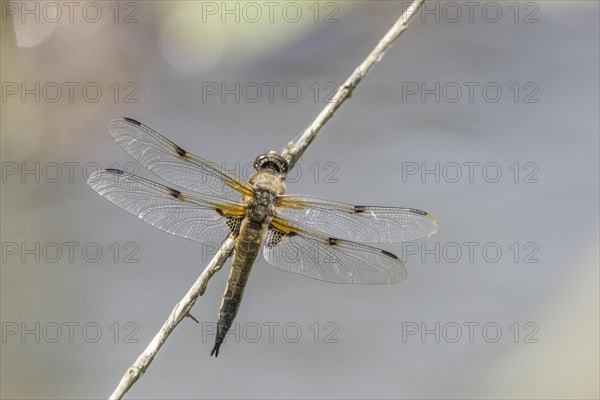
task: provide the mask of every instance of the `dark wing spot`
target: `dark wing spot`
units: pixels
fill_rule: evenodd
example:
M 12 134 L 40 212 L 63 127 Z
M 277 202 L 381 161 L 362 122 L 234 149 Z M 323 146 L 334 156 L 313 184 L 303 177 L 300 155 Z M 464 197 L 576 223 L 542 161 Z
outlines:
M 169 194 L 173 197 L 179 199 L 181 196 L 181 192 L 175 189 L 169 188 Z
M 109 168 L 110 169 L 106 169 L 105 171 L 120 175 L 123 175 L 125 172 L 121 170 Z
M 174 149 L 179 156 L 183 158 L 184 157 L 186 156 L 187 152 L 183 149 L 177 145 L 175 143 L 174 145 Z
M 270 235 L 267 237 L 270 239 L 265 242 L 265 246 L 268 248 L 272 248 L 278 245 L 285 236 L 289 236 L 290 237 L 296 235 L 296 233 L 291 232 L 287 234 L 285 234 L 281 231 L 279 229 L 275 228 L 271 225 L 269 225 L 269 229 Z
M 297 235 L 297 233 L 292 231 L 291 231 L 287 233 L 287 236 L 292 237 Z
M 389 252 L 385 250 L 381 250 L 382 254 L 383 254 L 389 257 L 394 259 L 398 259 L 398 257 L 390 252 Z
M 142 126 L 142 124 L 136 120 L 132 119 L 133 118 L 123 117 L 124 120 L 130 123 L 138 126 Z
M 334 238 L 328 238 L 328 244 L 331 245 L 337 245 L 338 241 L 338 239 Z
M 225 223 L 229 229 L 232 234 L 237 237 L 239 235 L 241 224 L 243 217 L 234 216 L 226 215 L 223 211 L 223 210 L 219 208 L 215 208 L 215 210 L 221 217 L 225 217 Z
M 367 206 L 360 206 L 356 205 L 358 206 L 354 206 L 354 213 L 362 213 L 366 211 Z
M 415 209 L 410 209 L 412 213 L 413 212 L 421 215 L 428 215 L 428 213 L 421 210 Z
M 230 230 L 231 233 L 236 237 L 239 235 L 240 231 L 241 223 L 243 219 L 244 218 L 229 216 L 227 217 L 226 218 L 226 224 Z

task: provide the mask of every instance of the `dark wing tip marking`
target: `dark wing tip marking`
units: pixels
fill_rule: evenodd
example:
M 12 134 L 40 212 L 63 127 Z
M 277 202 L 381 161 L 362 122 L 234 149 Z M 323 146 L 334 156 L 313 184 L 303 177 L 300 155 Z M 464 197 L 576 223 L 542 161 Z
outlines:
M 356 213 L 362 213 L 366 211 L 367 206 L 360 206 L 356 205 L 358 206 L 354 206 L 353 212 Z
M 338 241 L 338 239 L 334 238 L 328 238 L 328 244 L 331 245 L 337 245 Z
M 169 194 L 173 197 L 179 199 L 181 198 L 182 193 L 179 191 L 175 189 L 171 188 L 169 188 Z
M 411 212 L 425 217 L 432 221 L 435 225 L 439 225 L 438 221 L 430 214 L 427 212 L 418 209 L 414 209 L 413 208 L 409 209 Z
M 128 117 L 123 117 L 124 120 L 130 123 L 138 126 L 142 126 L 142 124 L 138 121 Z
M 398 257 L 392 253 L 385 250 L 381 249 L 381 253 L 389 257 L 394 259 L 398 259 Z
M 105 169 L 105 171 L 120 175 L 126 174 L 125 173 L 125 172 L 121 170 L 109 168 L 107 169 Z
M 174 149 L 179 156 L 183 158 L 186 157 L 187 153 L 185 150 L 178 146 L 179 145 L 174 144 Z

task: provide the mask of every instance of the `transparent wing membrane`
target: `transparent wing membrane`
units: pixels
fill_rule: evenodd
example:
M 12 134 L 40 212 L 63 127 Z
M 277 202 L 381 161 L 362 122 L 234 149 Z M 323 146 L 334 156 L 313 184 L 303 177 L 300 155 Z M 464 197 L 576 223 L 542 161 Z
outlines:
M 436 220 L 426 212 L 417 209 L 389 207 L 359 206 L 303 196 L 283 196 L 277 197 L 278 216 L 295 221 L 333 237 L 342 238 L 363 242 L 380 242 L 389 243 L 407 241 L 429 237 L 437 232 L 438 225 Z
M 231 201 L 239 201 L 242 194 L 252 195 L 253 191 L 251 185 L 218 165 L 203 159 L 188 152 L 148 127 L 132 119 L 126 118 L 120 118 L 110 121 L 107 127 L 108 131 L 121 147 L 139 162 L 163 179 L 176 185 L 194 192 L 204 194 L 226 198 Z
M 88 184 L 98 193 L 113 203 L 151 225 L 177 236 L 199 242 L 219 245 L 231 233 L 237 235 L 244 213 L 242 205 L 207 197 L 188 194 L 118 170 L 103 170 L 93 173 L 88 180 Z
M 265 259 L 278 269 L 307 276 L 318 280 L 336 283 L 353 284 L 386 284 L 400 282 L 406 278 L 406 270 L 401 260 L 387 251 L 357 243 L 329 237 L 290 221 L 275 217 L 266 238 L 263 251 Z

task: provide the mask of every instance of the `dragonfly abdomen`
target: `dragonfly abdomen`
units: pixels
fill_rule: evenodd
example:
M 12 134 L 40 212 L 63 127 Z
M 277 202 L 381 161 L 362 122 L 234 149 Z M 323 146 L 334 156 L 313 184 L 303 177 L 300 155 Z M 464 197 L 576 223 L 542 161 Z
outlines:
M 264 237 L 267 231 L 267 225 L 253 222 L 247 218 L 242 223 L 239 236 L 236 244 L 233 262 L 222 299 L 217 320 L 217 330 L 215 344 L 210 355 L 218 356 L 219 349 L 237 314 L 252 267 L 258 255 Z

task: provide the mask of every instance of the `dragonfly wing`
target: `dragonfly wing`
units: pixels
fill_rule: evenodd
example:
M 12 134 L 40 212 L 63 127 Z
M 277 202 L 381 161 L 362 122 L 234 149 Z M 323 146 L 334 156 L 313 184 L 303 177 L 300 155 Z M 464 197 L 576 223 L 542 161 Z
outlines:
M 125 118 L 118 118 L 109 122 L 107 130 L 120 146 L 139 162 L 160 177 L 176 185 L 194 192 L 225 198 L 231 201 L 239 201 L 242 194 L 252 195 L 253 190 L 250 184 L 216 164 L 203 159 L 188 152 L 150 128 L 133 119 Z
M 88 183 L 96 192 L 123 209 L 148 223 L 162 230 L 187 239 L 217 246 L 231 233 L 237 236 L 244 213 L 242 205 L 213 198 L 188 194 L 179 191 L 122 171 L 109 169 L 97 171 L 89 176 Z
M 267 261 L 278 269 L 307 276 L 318 280 L 336 283 L 353 284 L 386 284 L 400 282 L 406 278 L 406 270 L 401 260 L 387 251 L 357 243 L 329 237 L 311 229 L 275 216 L 269 230 L 263 249 L 264 256 Z
M 364 206 L 358 206 L 311 197 L 282 195 L 276 199 L 277 212 L 279 216 L 295 221 L 331 236 L 362 242 L 381 242 L 388 243 L 408 241 L 428 237 L 437 232 L 438 226 L 437 221 L 429 214 L 420 210 L 409 208 Z

